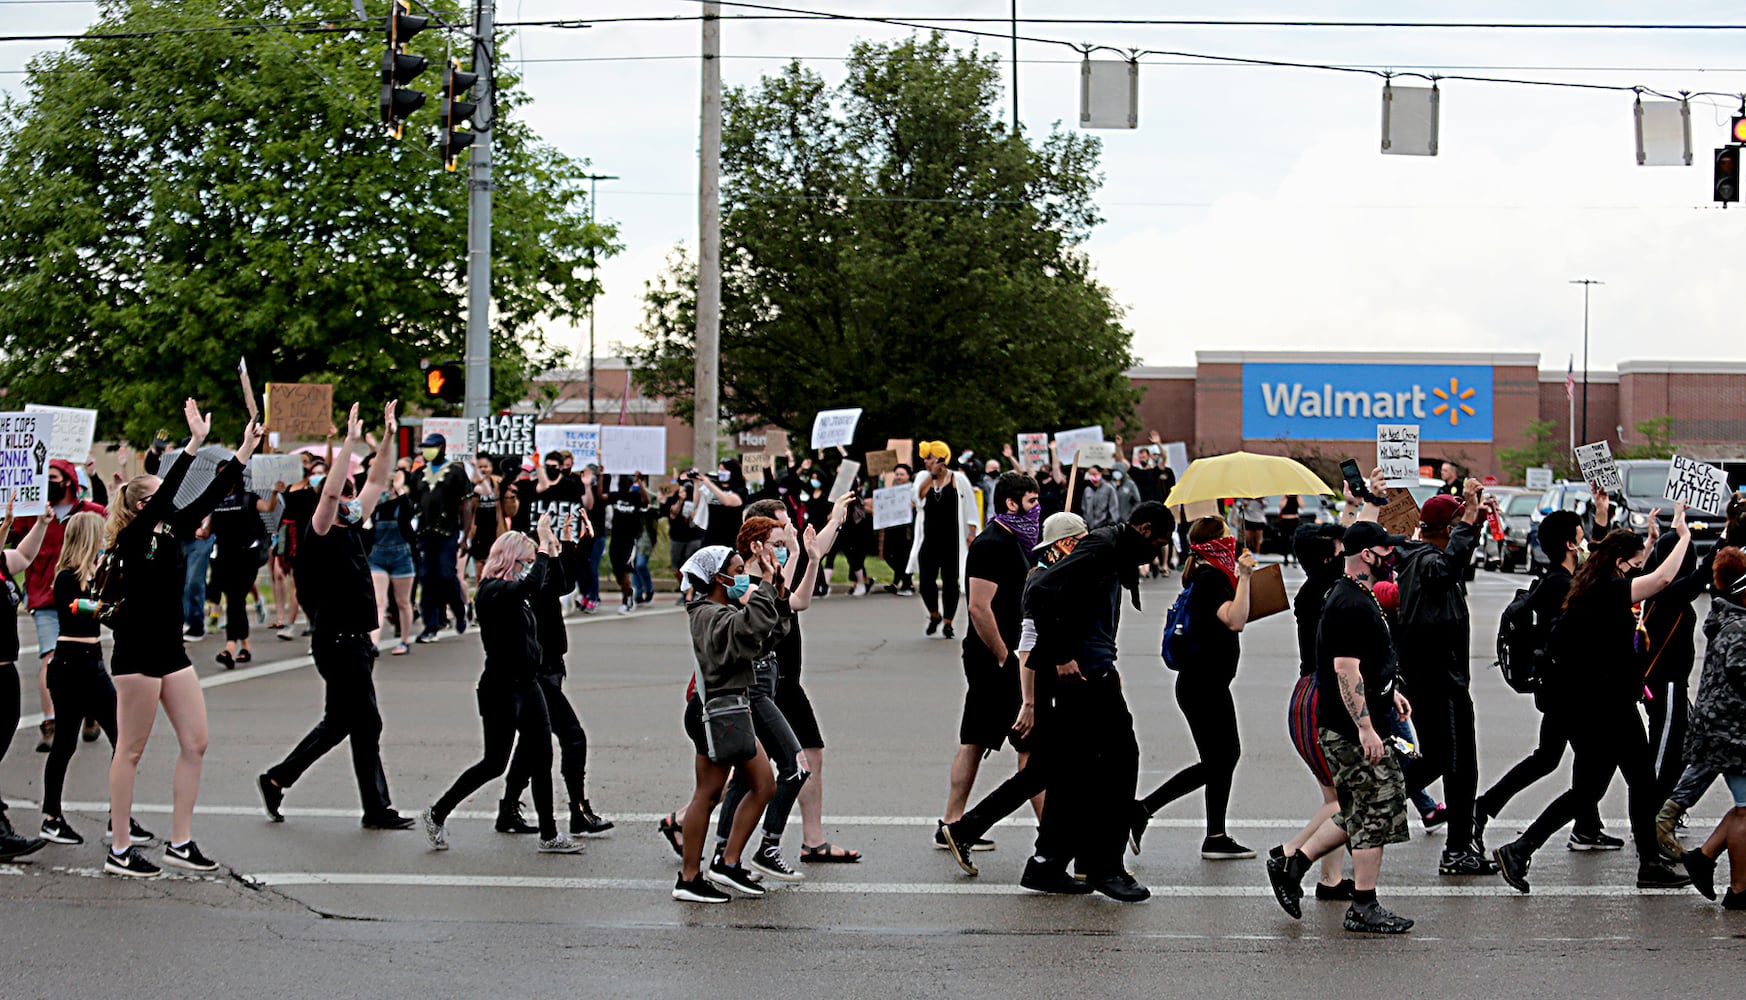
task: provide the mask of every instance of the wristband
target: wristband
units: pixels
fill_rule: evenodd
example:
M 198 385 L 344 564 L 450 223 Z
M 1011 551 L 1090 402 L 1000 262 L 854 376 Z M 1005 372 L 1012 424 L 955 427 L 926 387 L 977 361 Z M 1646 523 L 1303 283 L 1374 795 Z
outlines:
M 102 604 L 98 600 L 87 598 L 80 598 L 73 601 L 72 608 L 75 615 L 96 616 Z

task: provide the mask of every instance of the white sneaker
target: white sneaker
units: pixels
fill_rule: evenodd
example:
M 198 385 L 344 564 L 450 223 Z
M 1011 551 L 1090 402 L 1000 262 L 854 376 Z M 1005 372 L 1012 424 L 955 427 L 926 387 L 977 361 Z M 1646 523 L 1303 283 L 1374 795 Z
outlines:
M 860 597 L 865 596 L 868 592 L 867 586 L 863 584 L 857 584 L 852 590 L 850 596 L 853 597 Z
M 622 615 L 629 615 L 634 609 L 634 604 L 630 602 L 626 602 L 620 605 L 619 613 Z
M 449 846 L 446 834 L 446 825 L 435 821 L 432 807 L 428 807 L 420 813 L 420 819 L 432 851 L 448 850 Z
M 583 841 L 571 838 L 566 832 L 559 831 L 553 838 L 540 840 L 537 849 L 537 853 L 566 854 L 582 854 L 585 848 Z

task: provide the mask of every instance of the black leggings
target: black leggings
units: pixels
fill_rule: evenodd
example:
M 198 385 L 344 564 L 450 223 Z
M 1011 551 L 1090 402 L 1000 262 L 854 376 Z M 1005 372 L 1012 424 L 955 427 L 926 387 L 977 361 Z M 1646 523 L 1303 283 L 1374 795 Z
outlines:
M 1652 758 L 1643 725 L 1633 704 L 1560 708 L 1574 755 L 1571 788 L 1552 802 L 1528 828 L 1522 837 L 1532 849 L 1538 849 L 1552 834 L 1596 804 L 1605 793 L 1616 770 L 1623 775 L 1628 787 L 1628 807 L 1634 843 L 1641 861 L 1648 862 L 1659 857 L 1655 831 L 1656 814 L 1662 802 L 1656 792 Z
M 249 592 L 255 583 L 256 573 L 252 557 L 244 560 L 245 566 L 228 560 L 214 560 L 212 574 L 214 587 L 226 605 L 226 641 L 239 641 L 248 639 L 250 635 L 249 606 Z
M 0 664 L 0 726 L 6 727 L 0 731 L 9 734 L 16 732 L 21 716 L 21 692 L 20 679 L 15 663 Z M 0 742 L 0 763 L 3 761 L 11 742 L 10 738 Z M 0 814 L 4 814 L 6 807 L 4 800 L 0 797 Z
M 94 643 L 57 642 L 49 669 L 48 686 L 59 716 L 71 723 L 58 727 L 44 768 L 44 787 L 42 809 L 45 816 L 60 817 L 62 810 L 62 792 L 68 764 L 81 739 L 79 720 L 95 719 L 115 748 L 117 697 L 113 682 L 103 665 L 101 647 Z
M 439 824 L 468 796 L 504 773 L 510 765 L 512 749 L 516 749 L 518 734 L 520 738 L 518 753 L 525 756 L 522 765 L 529 777 L 542 840 L 556 837 L 551 778 L 551 728 L 543 695 L 538 684 L 530 680 L 511 685 L 497 682 L 482 683 L 477 695 L 483 730 L 484 758 L 461 774 L 432 807 L 433 816 Z
M 1544 712 L 1540 726 L 1538 746 L 1475 800 L 1475 814 L 1489 818 L 1496 817 L 1513 797 L 1537 781 L 1554 773 L 1561 763 L 1570 735 L 1565 729 L 1566 713 Z M 1579 805 L 1574 820 L 1574 831 L 1580 834 L 1597 834 L 1603 829 L 1598 812 L 1598 801 Z
M 959 601 L 959 566 L 956 540 L 945 541 L 925 540 L 918 556 L 919 579 L 919 591 L 930 617 L 940 615 L 943 594 L 943 618 L 954 619 Z
M 545 704 L 552 733 L 556 736 L 560 751 L 560 767 L 571 805 L 579 807 L 586 798 L 585 782 L 588 745 L 586 733 L 578 714 L 562 689 L 563 676 L 559 675 L 540 675 L 537 679 Z M 533 776 L 524 769 L 533 763 L 519 748 L 512 761 L 505 784 L 505 799 L 517 802 Z M 549 754 L 546 766 L 550 770 Z
M 1418 792 L 1441 777 L 1447 814 L 1445 851 L 1472 851 L 1473 820 L 1478 780 L 1475 711 L 1468 687 L 1426 672 L 1425 678 L 1407 677 L 1407 689 L 1412 706 L 1411 723 L 1419 739 L 1421 758 L 1407 762 L 1403 768 L 1408 794 Z
M 1204 786 L 1206 802 L 1206 829 L 1209 836 L 1226 832 L 1225 819 L 1236 766 L 1240 757 L 1240 743 L 1236 714 L 1229 681 L 1190 672 L 1178 673 L 1175 690 L 1177 702 L 1183 712 L 1200 760 L 1177 772 L 1140 801 L 1148 816 L 1165 805 Z
M 799 764 L 799 755 L 803 748 L 775 700 L 780 670 L 776 656 L 770 653 L 755 663 L 755 686 L 747 691 L 751 701 L 754 731 L 776 774 L 776 789 L 766 808 L 764 819 L 765 834 L 773 839 L 781 837 L 801 789 L 809 775 Z M 717 833 L 719 841 L 727 841 L 740 803 L 750 791 L 750 780 L 743 767 L 736 767 L 725 792 Z

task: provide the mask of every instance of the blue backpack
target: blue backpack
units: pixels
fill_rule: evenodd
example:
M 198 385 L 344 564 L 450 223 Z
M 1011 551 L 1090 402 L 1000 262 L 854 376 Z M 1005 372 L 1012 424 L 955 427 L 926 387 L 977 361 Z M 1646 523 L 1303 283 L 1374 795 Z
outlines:
M 1185 663 L 1191 660 L 1197 652 L 1193 637 L 1193 625 L 1191 619 L 1191 599 L 1194 583 L 1187 583 L 1167 613 L 1162 640 L 1161 654 L 1168 669 L 1180 671 Z

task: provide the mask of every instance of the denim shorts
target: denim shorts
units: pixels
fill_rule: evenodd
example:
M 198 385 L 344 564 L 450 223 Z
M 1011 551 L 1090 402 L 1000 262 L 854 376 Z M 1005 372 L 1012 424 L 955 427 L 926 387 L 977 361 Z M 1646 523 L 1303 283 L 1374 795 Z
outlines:
M 52 608 L 31 610 L 31 614 L 36 632 L 39 657 L 47 658 L 53 655 L 59 638 L 58 610 Z
M 386 573 L 391 579 L 402 579 L 415 577 L 415 571 L 410 544 L 403 543 L 396 544 L 378 539 L 371 551 L 368 558 L 370 569 L 374 572 Z
M 1722 776 L 1732 795 L 1736 808 L 1746 809 L 1746 774 L 1726 774 Z

